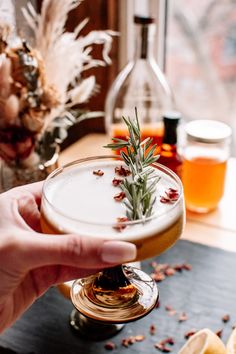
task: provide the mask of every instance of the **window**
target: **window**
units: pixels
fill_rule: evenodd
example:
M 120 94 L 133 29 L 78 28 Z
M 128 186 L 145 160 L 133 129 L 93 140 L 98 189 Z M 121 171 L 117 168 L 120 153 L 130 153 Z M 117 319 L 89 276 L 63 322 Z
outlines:
M 170 83 L 174 91 L 178 106 L 186 120 L 197 119 L 214 119 L 223 121 L 228 124 L 233 128 L 233 155 L 236 155 L 236 102 L 235 98 L 236 92 L 236 3 L 232 0 L 222 2 L 214 0 L 204 0 L 200 1 L 194 0 L 177 0 L 179 1 L 168 0 L 168 23 L 166 55 L 166 72 Z
M 236 37 L 236 2 L 232 0 L 223 1 L 211 0 L 164 0 L 125 0 L 120 2 L 120 22 L 119 27 L 122 34 L 120 41 L 120 51 L 119 68 L 123 67 L 132 54 L 133 50 L 132 43 L 133 34 L 132 27 L 132 16 L 137 11 L 141 13 L 150 13 L 157 18 L 158 27 L 157 46 L 157 57 L 160 67 L 165 69 L 166 75 L 175 95 L 178 109 L 182 112 L 183 116 L 186 121 L 194 119 L 213 119 L 220 120 L 230 125 L 233 130 L 233 155 L 236 156 Z

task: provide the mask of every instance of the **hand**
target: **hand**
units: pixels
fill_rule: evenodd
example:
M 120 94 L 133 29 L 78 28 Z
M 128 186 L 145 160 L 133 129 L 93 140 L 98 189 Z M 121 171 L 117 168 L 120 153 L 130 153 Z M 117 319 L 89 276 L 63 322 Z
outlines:
M 130 243 L 118 241 L 105 241 L 101 239 L 80 237 L 79 235 L 47 235 L 40 233 L 40 216 L 39 209 L 41 198 L 42 182 L 16 188 L 0 195 L 0 280 L 0 332 L 9 326 L 40 296 L 52 285 L 89 275 L 103 268 L 133 260 L 136 255 L 136 247 Z

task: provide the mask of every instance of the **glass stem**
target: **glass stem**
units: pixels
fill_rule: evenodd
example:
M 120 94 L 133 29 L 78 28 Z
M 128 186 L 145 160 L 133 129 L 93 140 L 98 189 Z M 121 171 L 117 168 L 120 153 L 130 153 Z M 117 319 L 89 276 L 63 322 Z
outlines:
M 114 267 L 103 270 L 103 271 L 96 280 L 95 283 L 96 286 L 105 289 L 115 290 L 121 287 L 125 287 L 131 284 L 125 273 L 122 265 L 119 265 Z

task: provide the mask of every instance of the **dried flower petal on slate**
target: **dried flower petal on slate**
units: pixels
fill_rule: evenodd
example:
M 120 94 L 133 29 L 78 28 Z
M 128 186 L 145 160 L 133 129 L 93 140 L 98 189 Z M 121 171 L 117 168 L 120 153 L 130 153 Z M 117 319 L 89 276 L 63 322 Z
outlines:
M 156 333 L 156 327 L 153 323 L 151 326 L 150 324 L 149 332 L 152 336 L 153 335 Z
M 123 338 L 121 343 L 122 345 L 123 346 L 127 348 L 128 346 L 133 344 L 137 341 L 141 341 L 141 338 L 143 338 L 142 341 L 144 338 L 144 336 L 143 336 L 139 335 L 141 336 L 132 336 L 125 338 Z
M 187 320 L 188 318 L 187 314 L 184 312 L 182 312 L 179 316 L 178 320 L 179 322 L 183 322 Z
M 229 314 L 227 314 L 222 317 L 222 321 L 225 323 L 229 322 L 230 318 Z
M 168 269 L 165 269 L 164 274 L 167 276 L 173 276 L 176 272 L 174 268 L 170 267 L 166 268 Z
M 174 345 L 175 343 L 174 339 L 171 337 L 167 337 L 167 338 L 161 341 L 160 340 L 160 344 L 164 344 L 163 345 L 167 344 Z
M 188 271 L 192 270 L 192 265 L 188 263 L 185 263 L 182 265 L 183 269 Z
M 145 340 L 145 336 L 143 335 L 137 335 L 136 334 L 135 339 L 136 342 L 140 342 L 144 340 Z
M 107 342 L 107 344 L 106 342 L 104 346 L 106 350 L 113 350 L 117 347 L 116 346 L 113 342 Z
M 171 311 L 175 309 L 171 306 L 169 305 L 166 305 L 165 308 L 166 311 Z
M 222 338 L 223 330 L 224 329 L 221 329 L 215 332 L 215 334 L 220 338 Z
M 190 330 L 184 333 L 186 334 L 184 335 L 186 340 L 187 339 L 188 339 L 198 331 L 196 329 L 192 329 Z
M 165 279 L 165 275 L 161 272 L 157 272 L 159 273 L 153 273 L 150 275 L 151 277 L 154 281 L 159 282 L 163 281 Z
M 171 349 L 166 347 L 165 345 L 159 342 L 160 343 L 155 343 L 154 347 L 164 353 L 168 353 L 171 352 Z

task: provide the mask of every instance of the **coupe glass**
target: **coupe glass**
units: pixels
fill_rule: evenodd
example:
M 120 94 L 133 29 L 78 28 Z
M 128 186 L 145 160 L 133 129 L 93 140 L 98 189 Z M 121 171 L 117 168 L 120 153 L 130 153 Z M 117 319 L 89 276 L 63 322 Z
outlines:
M 41 211 L 41 223 L 43 232 L 52 234 L 65 233 L 76 233 L 90 237 L 98 237 L 103 239 L 128 241 L 134 243 L 137 248 L 137 258 L 133 261 L 140 261 L 160 254 L 175 243 L 182 233 L 184 222 L 184 206 L 181 182 L 177 176 L 169 169 L 157 163 L 152 164 L 157 174 L 161 176 L 160 188 L 157 193 L 159 200 L 168 187 L 178 190 L 179 198 L 166 204 L 158 201 L 152 216 L 144 220 L 126 221 L 118 224 L 113 218 L 97 216 L 92 205 L 90 210 L 88 205 L 84 205 L 81 215 L 75 217 L 74 211 L 79 200 L 84 192 L 94 196 L 97 192 L 100 199 L 100 209 L 106 209 L 104 192 L 99 182 L 95 184 L 94 180 L 106 177 L 106 168 L 111 168 L 124 164 L 118 156 L 98 156 L 75 161 L 55 170 L 46 180 L 44 184 Z M 75 308 L 71 315 L 71 325 L 81 333 L 95 339 L 101 339 L 109 337 L 122 328 L 125 323 L 139 319 L 149 313 L 155 306 L 158 299 L 158 290 L 156 284 L 149 275 L 139 269 L 127 264 L 107 269 L 86 278 L 76 280 L 71 289 L 71 298 Z M 100 177 L 92 175 L 94 170 L 105 170 L 105 175 Z M 109 191 L 114 195 L 117 191 L 110 181 Z M 88 177 L 82 181 L 83 171 L 88 171 Z M 66 198 L 62 193 L 66 185 Z M 63 202 L 58 204 L 57 201 L 61 198 Z M 76 176 L 76 188 L 73 184 Z M 64 202 L 63 198 L 72 203 Z

